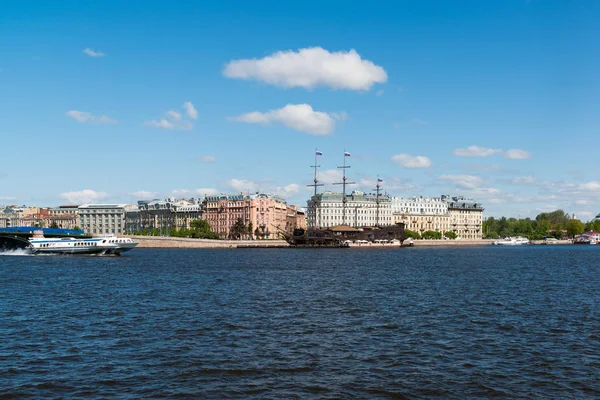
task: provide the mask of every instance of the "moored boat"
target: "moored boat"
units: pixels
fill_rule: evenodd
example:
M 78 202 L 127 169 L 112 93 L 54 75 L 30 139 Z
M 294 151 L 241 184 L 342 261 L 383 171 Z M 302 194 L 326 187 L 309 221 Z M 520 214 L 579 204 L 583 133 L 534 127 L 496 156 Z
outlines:
M 589 232 L 585 232 L 583 233 L 579 236 L 574 239 L 573 243 L 576 244 L 586 244 L 590 245 L 600 244 L 600 233 L 591 231 Z
M 492 243 L 494 245 L 511 245 L 509 246 L 520 245 L 528 244 L 530 243 L 529 239 L 522 237 L 518 236 L 516 237 L 505 237 L 507 238 L 497 240 Z

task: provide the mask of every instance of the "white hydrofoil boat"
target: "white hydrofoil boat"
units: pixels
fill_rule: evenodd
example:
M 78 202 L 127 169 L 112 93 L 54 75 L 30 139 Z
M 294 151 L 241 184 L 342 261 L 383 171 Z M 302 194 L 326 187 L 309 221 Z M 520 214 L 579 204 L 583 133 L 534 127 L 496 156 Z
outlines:
M 128 251 L 136 247 L 138 243 L 129 238 L 119 238 L 115 236 L 111 236 L 91 238 L 75 238 L 71 237 L 59 238 L 45 238 L 39 231 L 34 233 L 33 238 L 29 240 L 30 244 L 29 249 L 34 254 L 88 254 L 111 255 L 119 255 L 123 252 Z

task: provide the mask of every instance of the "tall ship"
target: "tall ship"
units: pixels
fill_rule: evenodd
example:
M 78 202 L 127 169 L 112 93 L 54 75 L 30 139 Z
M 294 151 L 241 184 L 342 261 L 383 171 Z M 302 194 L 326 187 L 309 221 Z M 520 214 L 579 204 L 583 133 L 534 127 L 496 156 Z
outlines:
M 392 224 L 391 210 L 382 206 L 389 203 L 389 197 L 381 195 L 381 186 L 382 180 L 378 178 L 374 194 L 365 194 L 354 190 L 349 196 L 346 192 L 346 185 L 356 184 L 347 180 L 346 171 L 350 166 L 345 162 L 351 153 L 344 151 L 344 164 L 338 168 L 342 169 L 342 181 L 333 184 L 342 186 L 342 193 L 334 194 L 330 193 L 318 194 L 317 188 L 324 185 L 319 182 L 317 173 L 318 159 L 323 153 L 315 149 L 314 174 L 313 183 L 307 186 L 314 188 L 314 196 L 309 200 L 308 227 L 296 229 L 292 232 L 281 232 L 288 243 L 295 247 L 334 247 L 343 248 L 367 245 L 374 247 L 400 246 L 406 238 L 403 223 Z M 352 202 L 359 198 L 358 202 Z

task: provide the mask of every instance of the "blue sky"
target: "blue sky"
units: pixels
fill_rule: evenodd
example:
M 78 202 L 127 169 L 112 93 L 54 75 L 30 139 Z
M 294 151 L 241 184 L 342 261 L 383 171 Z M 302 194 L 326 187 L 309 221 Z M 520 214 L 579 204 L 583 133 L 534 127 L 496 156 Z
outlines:
M 504 1 L 425 1 L 369 2 L 354 6 L 348 2 L 219 2 L 115 1 L 67 2 L 27 1 L 4 4 L 0 16 L 0 127 L 3 151 L 0 160 L 0 203 L 50 206 L 76 202 L 133 202 L 144 197 L 184 197 L 258 190 L 283 194 L 290 203 L 305 205 L 310 193 L 315 147 L 324 153 L 319 160 L 324 190 L 335 190 L 344 150 L 351 152 L 349 175 L 358 190 L 373 190 L 377 176 L 382 177 L 384 189 L 394 196 L 461 194 L 481 200 L 488 215 L 529 216 L 560 207 L 587 221 L 600 211 L 600 174 L 597 163 L 600 92 L 599 66 L 600 3 L 594 1 L 508 0 Z

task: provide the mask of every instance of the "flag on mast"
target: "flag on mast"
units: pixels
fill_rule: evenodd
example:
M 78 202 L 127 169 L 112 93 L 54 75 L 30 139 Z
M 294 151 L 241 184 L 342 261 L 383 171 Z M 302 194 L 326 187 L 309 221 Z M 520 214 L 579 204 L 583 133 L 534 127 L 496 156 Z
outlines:
M 350 156 L 350 153 L 348 152 L 344 152 L 344 156 Z
M 316 156 L 322 156 L 322 152 L 320 151 L 316 151 Z
M 379 178 L 377 180 L 378 184 L 379 183 L 383 182 L 383 180 Z

